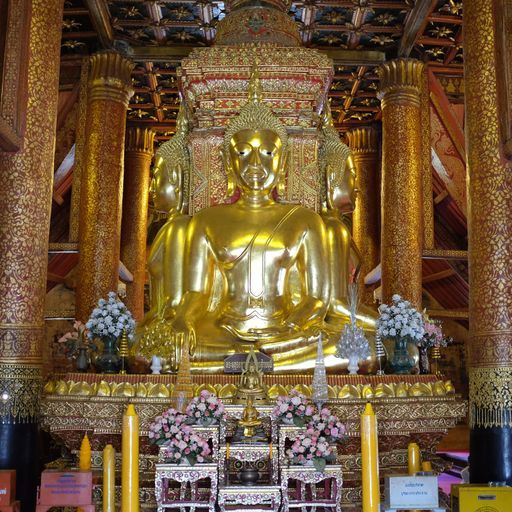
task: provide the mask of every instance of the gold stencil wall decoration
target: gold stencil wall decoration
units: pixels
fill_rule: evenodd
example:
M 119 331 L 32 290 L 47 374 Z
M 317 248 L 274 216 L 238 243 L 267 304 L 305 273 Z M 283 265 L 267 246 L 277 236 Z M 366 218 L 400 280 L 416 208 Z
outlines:
M 502 427 L 507 426 L 512 427 L 512 367 L 505 368 L 471 368 L 469 372 L 470 420 L 470 428 L 483 428 Z

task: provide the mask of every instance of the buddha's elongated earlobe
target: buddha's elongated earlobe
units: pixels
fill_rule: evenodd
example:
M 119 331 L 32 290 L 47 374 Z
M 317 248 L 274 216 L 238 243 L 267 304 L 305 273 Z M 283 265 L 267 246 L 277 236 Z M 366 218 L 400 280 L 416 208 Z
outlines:
M 235 193 L 237 185 L 236 181 L 232 167 L 230 158 L 225 148 L 221 148 L 220 150 L 226 173 L 227 177 L 227 196 L 230 197 Z
M 276 187 L 278 196 L 280 197 L 284 197 L 286 190 L 286 176 L 288 171 L 287 167 L 288 159 L 290 152 L 289 150 L 284 153 L 282 160 L 282 170 Z

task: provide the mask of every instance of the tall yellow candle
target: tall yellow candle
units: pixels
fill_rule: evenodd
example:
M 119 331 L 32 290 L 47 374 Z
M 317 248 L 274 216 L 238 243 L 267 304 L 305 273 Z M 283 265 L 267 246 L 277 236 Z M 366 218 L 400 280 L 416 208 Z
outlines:
M 79 453 L 79 469 L 83 471 L 91 471 L 91 446 L 87 434 L 85 434 L 82 440 Z
M 129 404 L 123 417 L 122 432 L 122 475 L 121 512 L 139 512 L 139 419 L 133 404 Z
M 421 465 L 421 457 L 420 450 L 418 444 L 414 443 L 409 443 L 408 448 L 408 472 L 411 476 L 415 474 L 420 471 Z
M 362 484 L 363 512 L 379 512 L 380 502 L 379 471 L 378 462 L 378 448 L 377 425 L 377 420 L 370 403 L 368 402 L 361 417 L 361 449 L 362 471 Z
M 115 450 L 112 445 L 108 444 L 103 451 L 103 512 L 115 512 Z

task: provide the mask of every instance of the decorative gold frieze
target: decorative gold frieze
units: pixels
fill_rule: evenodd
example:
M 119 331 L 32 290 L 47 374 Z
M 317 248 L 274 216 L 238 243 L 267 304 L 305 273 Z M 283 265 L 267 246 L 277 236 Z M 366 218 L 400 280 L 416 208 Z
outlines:
M 470 422 L 470 428 L 512 427 L 512 367 L 503 367 L 501 368 L 470 368 L 469 373 Z
M 9 364 L 1 362 L 0 365 L 0 421 L 29 422 L 37 421 L 39 413 L 42 385 L 42 370 L 41 365 L 35 365 L 19 363 Z

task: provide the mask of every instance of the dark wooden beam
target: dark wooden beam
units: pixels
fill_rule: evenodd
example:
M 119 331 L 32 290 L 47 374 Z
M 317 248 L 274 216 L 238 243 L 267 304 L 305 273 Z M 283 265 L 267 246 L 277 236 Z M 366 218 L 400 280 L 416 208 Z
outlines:
M 398 54 L 401 57 L 408 57 L 410 54 L 418 37 L 422 34 L 425 27 L 428 21 L 428 17 L 432 12 L 437 4 L 437 0 L 418 0 L 407 18 L 402 38 L 401 39 Z
M 422 283 L 424 284 L 433 282 L 447 278 L 452 276 L 455 275 L 455 271 L 451 268 L 448 268 L 448 269 L 427 275 L 422 278 Z
M 103 48 L 108 49 L 113 47 L 113 31 L 110 19 L 110 15 L 106 0 L 84 0 L 89 10 L 91 22 L 98 35 L 98 37 Z
M 385 62 L 386 58 L 385 53 L 381 51 L 367 50 L 362 51 L 358 50 L 332 49 L 325 50 L 317 49 L 324 53 L 334 61 L 335 65 L 358 66 L 366 66 L 373 67 L 378 66 Z M 132 59 L 137 62 L 179 62 L 190 54 L 194 47 L 190 46 L 166 46 L 164 47 L 133 47 L 133 52 Z

